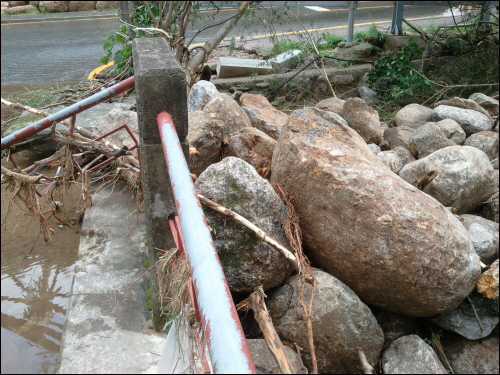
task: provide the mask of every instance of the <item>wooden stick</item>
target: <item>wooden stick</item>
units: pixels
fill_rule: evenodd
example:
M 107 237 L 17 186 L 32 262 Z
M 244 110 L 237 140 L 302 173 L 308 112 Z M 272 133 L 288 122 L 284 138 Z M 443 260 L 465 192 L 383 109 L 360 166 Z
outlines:
M 264 299 L 265 295 L 263 291 L 262 287 L 258 287 L 248 298 L 237 305 L 238 310 L 243 309 L 247 310 L 250 308 L 254 311 L 254 315 L 266 341 L 268 347 L 276 361 L 282 374 L 292 374 L 291 366 L 285 352 L 281 341 L 272 323 L 272 319 L 269 315 Z
M 484 328 L 481 322 L 479 315 L 478 315 L 474 305 L 469 297 L 467 297 L 468 300 L 473 310 L 473 312 L 476 318 L 481 331 L 482 332 L 484 332 Z
M 36 176 L 30 176 L 23 174 L 14 172 L 8 169 L 1 165 L 1 169 L 2 173 L 22 182 L 31 184 L 35 184 L 38 183 L 43 176 L 42 175 Z
M 202 203 L 218 212 L 219 212 L 236 220 L 251 230 L 256 233 L 259 238 L 268 243 L 283 254 L 292 264 L 296 270 L 300 272 L 297 260 L 294 254 L 287 249 L 271 238 L 264 232 L 249 221 L 233 211 L 218 204 L 205 197 L 198 193 L 198 198 Z
M 357 352 L 362 366 L 364 371 L 364 374 L 373 374 L 373 368 L 369 363 L 363 350 L 361 347 L 357 347 Z
M 117 150 L 106 147 L 98 143 L 88 139 L 86 141 L 74 139 L 63 137 L 57 134 L 54 134 L 50 137 L 55 141 L 62 144 L 68 144 L 74 147 L 77 147 L 84 150 L 98 152 L 106 155 L 110 157 L 113 156 L 121 156 L 131 152 L 124 146 L 124 148 Z
M 422 178 L 416 183 L 416 187 L 420 190 L 424 190 L 427 185 L 429 185 L 438 174 L 439 173 L 435 170 L 431 170 L 433 171 L 428 172 L 428 174 Z
M 419 34 L 421 35 L 424 41 L 427 41 L 427 37 L 425 33 L 417 28 L 406 20 L 406 19 L 403 18 L 402 20 L 411 28 Z
M 477 291 L 487 298 L 493 300 L 499 299 L 499 260 L 497 259 L 486 271 L 482 273 L 479 279 L 476 284 Z

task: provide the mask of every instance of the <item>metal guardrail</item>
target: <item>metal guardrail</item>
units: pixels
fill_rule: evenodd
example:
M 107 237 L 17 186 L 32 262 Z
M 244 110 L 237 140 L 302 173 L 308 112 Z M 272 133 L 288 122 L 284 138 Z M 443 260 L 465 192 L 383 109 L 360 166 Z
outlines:
M 12 145 L 22 141 L 28 137 L 33 135 L 49 127 L 56 122 L 60 122 L 113 97 L 122 92 L 134 87 L 135 83 L 135 78 L 133 76 L 125 80 L 85 99 L 61 110 L 45 118 L 40 120 L 33 124 L 15 132 L 15 133 L 1 139 L 1 150 Z
M 157 116 L 157 121 L 175 202 L 184 239 L 186 252 L 192 273 L 193 284 L 202 324 L 207 340 L 212 366 L 215 373 L 257 373 L 236 311 L 222 267 L 196 192 L 171 116 L 167 112 L 162 112 Z

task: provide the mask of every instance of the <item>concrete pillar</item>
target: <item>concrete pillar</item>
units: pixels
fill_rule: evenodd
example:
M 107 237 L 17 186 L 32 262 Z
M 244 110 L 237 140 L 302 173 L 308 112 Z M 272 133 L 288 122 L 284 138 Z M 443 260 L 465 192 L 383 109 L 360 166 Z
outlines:
M 189 165 L 189 152 L 186 138 L 188 130 L 188 121 L 186 79 L 185 73 L 173 55 L 165 39 L 159 38 L 138 38 L 133 40 L 133 56 L 135 79 L 136 104 L 140 139 L 141 163 L 145 215 L 146 221 L 146 233 L 149 261 L 150 266 L 154 264 L 162 254 L 154 248 L 166 250 L 176 247 L 168 225 L 168 219 L 175 215 L 176 210 L 156 118 L 159 113 L 165 111 L 171 115 L 178 135 L 184 150 L 185 157 Z M 153 298 L 153 322 L 156 329 L 162 328 L 165 317 L 160 317 L 160 306 L 157 294 L 156 277 L 155 272 L 150 272 Z
M 118 1 L 118 15 L 120 19 L 124 21 L 129 23 L 130 21 L 130 14 L 128 1 Z

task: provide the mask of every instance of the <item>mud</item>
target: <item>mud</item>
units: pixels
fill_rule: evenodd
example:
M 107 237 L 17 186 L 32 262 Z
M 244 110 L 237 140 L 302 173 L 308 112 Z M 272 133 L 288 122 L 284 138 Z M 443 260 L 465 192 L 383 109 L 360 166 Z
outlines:
M 66 310 L 73 277 L 74 264 L 77 259 L 80 237 L 78 224 L 73 225 L 76 231 L 68 226 L 61 226 L 54 218 L 49 221 L 55 232 L 51 240 L 45 243 L 37 222 L 25 214 L 24 208 L 13 203 L 10 214 L 6 218 L 11 194 L 2 184 L 1 196 L 1 373 L 54 373 L 56 369 Z M 57 214 L 60 219 L 74 219 L 81 194 L 78 186 L 72 185 L 67 193 L 65 188 L 60 189 L 61 194 L 54 194 L 54 199 L 62 203 L 61 210 Z M 44 210 L 51 208 L 51 204 L 46 195 L 39 200 Z M 43 171 L 50 176 L 55 172 Z

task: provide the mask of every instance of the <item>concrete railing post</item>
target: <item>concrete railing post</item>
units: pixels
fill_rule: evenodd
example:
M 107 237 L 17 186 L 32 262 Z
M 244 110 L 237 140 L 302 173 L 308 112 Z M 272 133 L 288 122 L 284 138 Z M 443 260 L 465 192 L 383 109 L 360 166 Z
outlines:
M 133 54 L 135 81 L 135 90 L 137 97 L 137 109 L 140 141 L 141 164 L 146 222 L 146 233 L 149 261 L 150 267 L 158 260 L 161 254 L 156 248 L 167 250 L 176 246 L 167 222 L 176 212 L 174 201 L 156 118 L 160 112 L 168 112 L 172 118 L 187 161 L 189 161 L 189 150 L 186 138 L 188 129 L 187 95 L 185 73 L 173 55 L 165 39 L 159 38 L 138 38 L 133 41 Z M 153 299 L 153 322 L 156 329 L 160 330 L 163 320 L 160 316 L 160 307 L 156 282 L 156 272 L 152 270 L 150 274 Z

